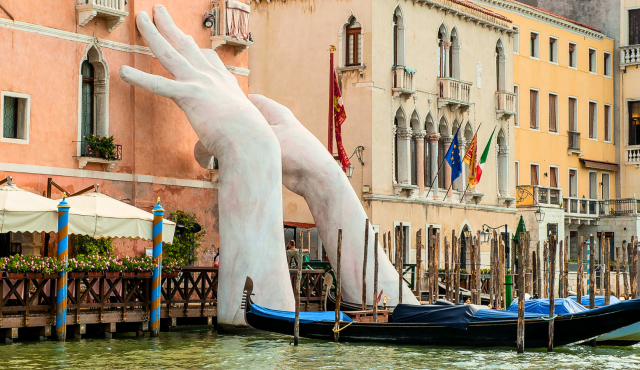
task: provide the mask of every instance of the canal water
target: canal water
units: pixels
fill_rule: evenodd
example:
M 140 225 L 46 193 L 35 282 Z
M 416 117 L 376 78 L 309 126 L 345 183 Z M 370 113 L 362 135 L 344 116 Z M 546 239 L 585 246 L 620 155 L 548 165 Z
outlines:
M 543 350 L 529 350 L 521 356 L 511 349 L 429 348 L 414 346 L 398 346 L 356 343 L 336 343 L 303 339 L 298 347 L 290 345 L 291 337 L 269 334 L 231 335 L 219 334 L 210 329 L 162 333 L 160 338 L 137 338 L 133 335 L 116 334 L 113 339 L 92 339 L 72 340 L 65 343 L 50 342 L 18 342 L 8 345 L 0 345 L 0 369 L 121 369 L 125 368 L 184 369 L 341 369 L 462 369 L 470 370 L 499 369 L 640 369 L 640 346 L 624 348 L 618 347 L 565 346 L 550 354 Z

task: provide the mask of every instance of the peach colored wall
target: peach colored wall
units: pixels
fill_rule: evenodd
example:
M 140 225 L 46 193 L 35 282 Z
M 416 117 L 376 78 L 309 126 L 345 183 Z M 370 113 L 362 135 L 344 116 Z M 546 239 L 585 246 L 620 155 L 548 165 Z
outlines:
M 29 145 L 0 142 L 0 176 L 13 175 L 16 185 L 41 194 L 45 190 L 48 177 L 69 190 L 76 191 L 95 183 L 100 183 L 100 191 L 149 211 L 159 195 L 166 211 L 182 209 L 197 214 L 208 233 L 203 246 L 218 245 L 217 203 L 217 191 L 209 186 L 172 186 L 133 181 L 99 180 L 89 172 L 78 171 L 77 146 L 73 141 L 78 140 L 79 73 L 80 63 L 88 47 L 88 43 L 0 26 L 0 71 L 0 90 L 27 94 L 31 96 Z M 146 72 L 172 78 L 154 57 L 142 53 L 121 51 L 104 44 L 103 40 L 129 45 L 146 46 L 135 26 L 135 17 L 141 10 L 152 14 L 152 7 L 159 3 L 165 5 L 179 27 L 188 34 L 192 35 L 201 48 L 211 48 L 210 30 L 202 26 L 203 14 L 212 7 L 209 0 L 192 0 L 187 7 L 183 1 L 171 0 L 129 0 L 125 8 L 129 14 L 121 25 L 109 34 L 104 18 L 95 18 L 85 26 L 77 26 L 76 1 L 61 0 L 42 2 L 34 12 L 33 4 L 20 1 L 3 1 L 3 6 L 17 21 L 68 32 L 97 37 L 109 69 L 109 133 L 123 149 L 123 158 L 107 176 L 122 174 L 145 175 L 182 180 L 198 180 L 207 185 L 211 175 L 199 166 L 192 155 L 197 138 L 182 111 L 171 101 L 129 85 L 120 79 L 118 72 L 121 65 L 130 65 Z M 225 64 L 241 68 L 248 68 L 248 50 L 236 55 L 232 47 L 223 44 L 217 51 Z M 24 173 L 3 171 L 2 164 L 39 166 Z M 77 171 L 72 176 L 47 176 L 48 168 L 59 171 L 68 169 Z M 248 93 L 248 77 L 237 75 L 242 90 Z M 121 244 L 132 246 L 137 254 L 144 250 L 144 242 Z M 83 170 L 104 171 L 100 164 L 88 164 Z M 0 18 L 9 19 L 6 13 L 0 11 Z

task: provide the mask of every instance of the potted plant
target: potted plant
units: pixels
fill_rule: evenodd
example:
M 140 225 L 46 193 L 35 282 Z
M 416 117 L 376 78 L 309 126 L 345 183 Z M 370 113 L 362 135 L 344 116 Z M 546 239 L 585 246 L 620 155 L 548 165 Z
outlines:
M 115 256 L 108 256 L 106 259 L 106 278 L 115 278 L 120 276 L 124 268 L 122 261 L 119 257 Z
M 136 263 L 135 259 L 129 256 L 126 256 L 121 259 L 121 261 L 123 268 L 123 276 L 127 278 L 130 278 L 135 276 L 136 272 Z
M 117 160 L 117 155 L 113 136 L 108 137 L 90 134 L 90 135 L 83 136 L 87 145 L 87 154 L 92 157 L 101 158 L 109 160 Z
M 137 260 L 136 275 L 140 277 L 149 277 L 151 276 L 151 272 L 153 269 L 153 260 L 152 258 L 145 255 L 146 256 L 139 257 Z
M 169 278 L 176 278 L 179 274 L 180 267 L 184 264 L 182 260 L 170 257 L 168 257 L 163 260 L 162 265 L 162 277 Z
M 10 257 L 6 260 L 6 269 L 10 278 L 24 278 L 26 273 L 29 268 L 23 256 L 17 254 Z
M 68 261 L 68 277 L 72 279 L 77 279 L 84 278 L 87 273 L 87 265 L 83 255 L 79 255 L 75 258 L 70 258 Z

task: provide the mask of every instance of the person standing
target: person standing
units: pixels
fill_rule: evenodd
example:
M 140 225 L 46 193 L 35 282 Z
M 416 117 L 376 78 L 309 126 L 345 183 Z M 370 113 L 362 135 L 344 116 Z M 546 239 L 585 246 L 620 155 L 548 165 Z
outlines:
M 298 260 L 297 261 L 298 256 L 297 255 L 298 253 L 295 246 L 295 241 L 291 239 L 287 246 L 286 257 L 287 255 L 287 262 L 289 266 L 289 269 L 295 269 L 297 268 Z

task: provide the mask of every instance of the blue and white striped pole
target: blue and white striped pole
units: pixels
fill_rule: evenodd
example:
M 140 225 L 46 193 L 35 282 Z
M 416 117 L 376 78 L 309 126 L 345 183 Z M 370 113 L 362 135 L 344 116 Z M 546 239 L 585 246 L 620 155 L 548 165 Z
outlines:
M 57 257 L 58 261 L 63 261 L 64 267 L 59 276 L 57 282 L 56 307 L 56 333 L 58 341 L 66 341 L 66 335 L 67 298 L 67 279 L 68 257 L 68 233 L 69 211 L 70 207 L 64 197 L 58 206 L 58 238 Z
M 151 336 L 154 337 L 158 336 L 160 329 L 160 311 L 161 289 L 162 259 L 162 248 L 163 218 L 164 210 L 160 205 L 160 198 L 158 197 L 157 203 L 153 210 L 153 257 L 154 267 L 152 275 L 151 307 L 150 324 Z

